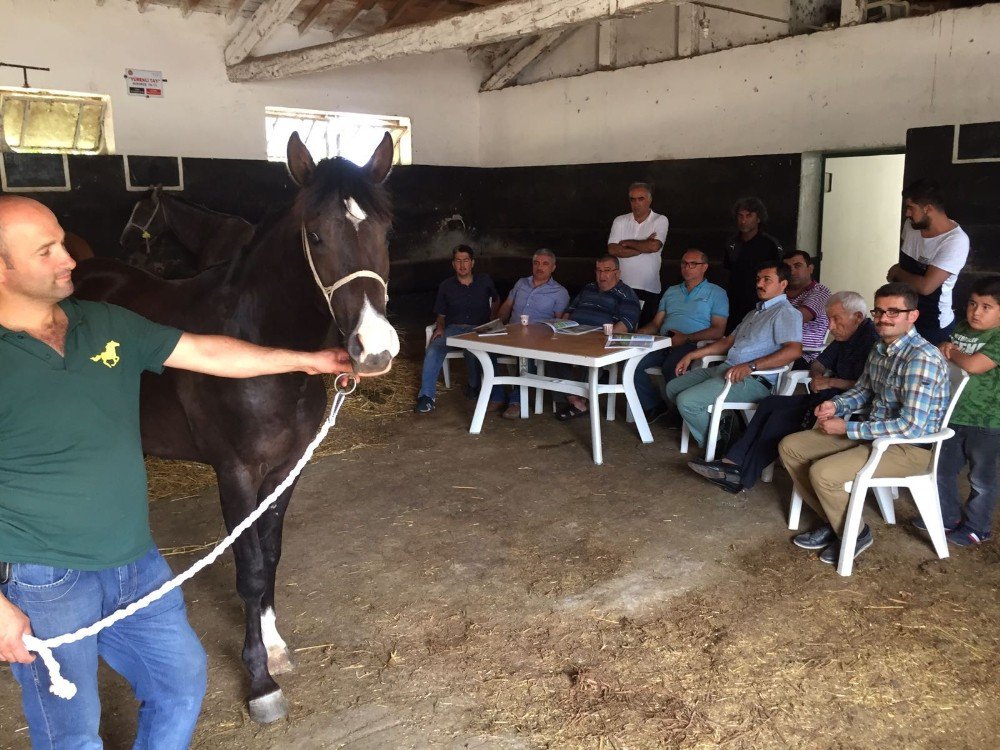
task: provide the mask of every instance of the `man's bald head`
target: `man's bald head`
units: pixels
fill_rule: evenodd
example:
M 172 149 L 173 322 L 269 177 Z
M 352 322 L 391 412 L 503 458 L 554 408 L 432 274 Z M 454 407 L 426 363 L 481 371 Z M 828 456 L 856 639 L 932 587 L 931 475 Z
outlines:
M 45 206 L 36 200 L 22 196 L 8 195 L 0 195 L 0 258 L 8 269 L 13 269 L 9 248 L 7 244 L 8 227 L 40 217 L 55 218 L 53 213 Z

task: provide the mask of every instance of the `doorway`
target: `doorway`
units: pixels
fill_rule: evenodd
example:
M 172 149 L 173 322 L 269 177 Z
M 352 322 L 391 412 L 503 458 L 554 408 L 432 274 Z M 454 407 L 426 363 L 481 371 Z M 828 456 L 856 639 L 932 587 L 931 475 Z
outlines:
M 880 154 L 876 155 L 826 157 L 824 161 L 820 247 L 821 259 L 821 280 L 831 291 L 852 290 L 860 293 L 868 303 L 873 303 L 874 291 L 886 282 L 886 272 L 898 259 L 900 241 L 903 181 L 905 154 Z

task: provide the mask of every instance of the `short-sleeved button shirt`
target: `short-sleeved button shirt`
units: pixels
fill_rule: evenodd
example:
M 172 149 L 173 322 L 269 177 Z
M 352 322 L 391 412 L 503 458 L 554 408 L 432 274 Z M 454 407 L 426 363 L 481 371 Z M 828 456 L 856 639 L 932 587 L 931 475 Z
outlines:
M 726 364 L 731 365 L 743 364 L 776 352 L 783 344 L 802 341 L 802 317 L 800 312 L 793 307 L 783 293 L 769 300 L 758 303 L 756 309 L 747 314 L 733 332 L 734 342 L 727 355 Z M 773 383 L 777 376 L 763 376 Z
M 712 316 L 727 318 L 729 314 L 729 306 L 728 297 L 724 289 L 703 279 L 699 284 L 689 291 L 684 283 L 668 287 L 660 301 L 658 311 L 666 313 L 659 332 L 663 336 L 669 331 L 685 334 L 690 334 L 710 328 Z
M 496 288 L 490 276 L 486 274 L 474 274 L 471 283 L 467 285 L 460 282 L 455 275 L 440 283 L 434 308 L 435 314 L 445 316 L 445 325 L 479 325 L 490 320 L 492 302 L 499 298 Z
M 516 321 L 525 313 L 532 321 L 536 321 L 554 318 L 565 310 L 569 302 L 569 295 L 567 289 L 550 277 L 543 285 L 535 286 L 533 282 L 533 277 L 529 276 L 518 280 L 508 297 L 512 300 L 512 309 L 511 320 Z
M 624 324 L 628 331 L 634 331 L 637 325 L 641 307 L 635 291 L 620 281 L 608 291 L 601 291 L 595 282 L 588 282 L 571 302 L 567 310 L 571 319 L 584 325 L 600 325 L 620 322 Z
M 831 292 L 827 287 L 813 280 L 795 297 L 789 297 L 789 301 L 796 309 L 807 308 L 813 313 L 814 318 L 806 323 L 803 315 L 803 347 L 815 350 L 821 350 L 824 346 L 828 328 L 828 318 L 826 312 L 826 308 Z M 803 353 L 803 359 L 807 362 L 811 362 L 818 356 L 818 351 Z
M 160 372 L 181 336 L 180 331 L 153 323 L 129 311 L 113 305 L 67 299 L 59 304 L 69 319 L 64 356 L 27 334 L 0 327 L 0 511 L 0 560 L 83 570 L 97 570 L 126 564 L 146 553 L 153 544 L 148 524 L 147 484 L 139 427 L 139 388 L 142 371 Z

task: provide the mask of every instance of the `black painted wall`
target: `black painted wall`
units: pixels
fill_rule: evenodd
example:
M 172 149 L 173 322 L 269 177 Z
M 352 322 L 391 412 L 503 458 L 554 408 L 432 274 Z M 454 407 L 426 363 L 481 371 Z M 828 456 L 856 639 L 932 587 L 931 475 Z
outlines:
M 396 167 L 388 180 L 396 212 L 391 242 L 394 293 L 432 291 L 449 272 L 450 247 L 464 240 L 481 251 L 479 270 L 493 273 L 501 290 L 529 271 L 528 256 L 539 247 L 549 247 L 560 257 L 559 279 L 573 290 L 592 278 L 593 259 L 604 252 L 612 218 L 627 211 L 627 186 L 638 179 L 654 186 L 654 208 L 671 219 L 665 254 L 664 278 L 669 284 L 676 279 L 676 260 L 687 247 L 702 247 L 717 261 L 732 230 L 731 205 L 739 197 L 752 194 L 763 198 L 772 215 L 766 229 L 792 248 L 797 220 L 800 165 L 799 155 L 768 155 L 749 157 L 513 168 L 480 168 L 425 166 Z M 122 257 L 118 239 L 135 202 L 144 194 L 126 191 L 122 157 L 69 157 L 72 191 L 28 193 L 53 208 L 65 227 L 88 240 L 98 255 Z M 268 210 L 284 204 L 295 192 L 284 165 L 263 161 L 184 158 L 184 197 L 217 211 L 236 214 L 256 223 Z M 170 158 L 145 163 L 146 179 L 153 182 L 174 168 Z M 446 224 L 454 214 L 462 217 L 462 223 Z M 133 180 L 142 178 L 133 165 Z

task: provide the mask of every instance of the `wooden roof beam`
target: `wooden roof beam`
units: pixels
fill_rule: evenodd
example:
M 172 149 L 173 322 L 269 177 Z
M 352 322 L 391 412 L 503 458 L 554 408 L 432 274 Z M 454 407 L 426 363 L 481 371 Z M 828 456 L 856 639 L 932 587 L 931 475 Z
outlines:
M 262 3 L 229 43 L 225 50 L 225 61 L 227 65 L 235 65 L 248 57 L 256 45 L 274 33 L 296 8 L 301 0 L 267 0 Z
M 448 49 L 467 48 L 562 29 L 591 21 L 632 15 L 664 3 L 676 4 L 682 0 L 511 0 L 460 15 L 431 22 L 381 31 L 369 35 L 251 59 L 228 67 L 229 78 L 234 82 L 276 79 Z
M 299 35 L 305 34 L 323 12 L 330 4 L 333 0 L 317 0 L 315 5 L 298 25 L 298 31 Z
M 227 23 L 232 23 L 241 15 L 243 10 L 250 0 L 230 0 L 229 4 L 226 11 L 225 16 Z
M 151 0 L 137 0 L 137 8 L 140 13 L 144 13 L 149 5 Z
M 480 89 L 481 92 L 498 90 L 505 87 L 514 81 L 519 74 L 528 66 L 553 50 L 575 32 L 576 28 L 571 27 L 541 34 L 507 60 L 485 79 Z
M 393 25 L 409 8 L 415 0 L 397 0 L 397 2 L 391 7 L 386 16 L 386 21 L 383 28 Z
M 353 8 L 339 20 L 335 27 L 330 30 L 335 40 L 340 39 L 352 24 L 361 16 L 375 7 L 377 0 L 358 0 Z
M 200 4 L 201 0 L 183 0 L 182 5 L 182 16 L 185 17 L 189 16 L 196 8 Z

